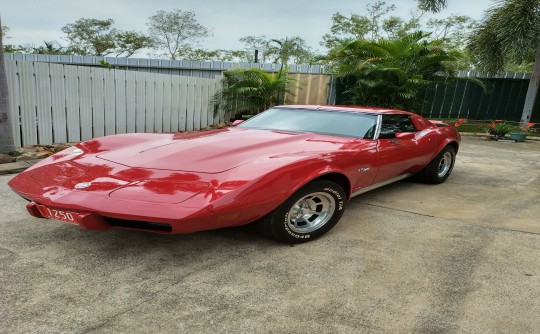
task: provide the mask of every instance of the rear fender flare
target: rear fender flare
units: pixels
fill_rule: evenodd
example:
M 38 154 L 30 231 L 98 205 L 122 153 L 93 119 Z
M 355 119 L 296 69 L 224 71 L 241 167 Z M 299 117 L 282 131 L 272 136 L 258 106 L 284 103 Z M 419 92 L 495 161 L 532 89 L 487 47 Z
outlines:
M 440 144 L 435 155 L 436 157 L 446 146 L 451 145 L 453 146 L 457 154 L 459 147 L 459 145 L 457 141 L 453 139 L 449 138 L 448 138 L 441 142 Z

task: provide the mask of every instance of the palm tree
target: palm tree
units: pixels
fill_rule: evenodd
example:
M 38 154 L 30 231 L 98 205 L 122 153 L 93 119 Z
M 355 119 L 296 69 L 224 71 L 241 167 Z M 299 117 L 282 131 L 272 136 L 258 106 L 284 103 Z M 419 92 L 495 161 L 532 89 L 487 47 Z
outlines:
M 3 32 L 0 28 L 0 152 L 10 152 L 15 150 L 12 129 L 10 120 L 9 115 L 9 95 L 7 83 L 7 77 L 6 73 L 3 49 Z M 0 27 L 2 27 L 1 23 L 0 19 Z
M 447 0 L 418 0 L 419 7 L 424 10 L 434 12 L 434 13 L 438 12 L 447 6 Z
M 262 71 L 263 70 L 252 68 L 254 69 L 237 69 L 224 72 L 224 88 L 214 96 L 211 103 L 215 111 L 220 110 L 226 113 L 249 115 L 253 115 L 268 109 L 269 107 L 284 103 L 284 98 L 285 93 L 292 94 L 290 88 L 291 84 L 294 79 L 290 78 L 286 72 L 282 70 L 275 74 Z
M 540 0 L 500 0 L 497 7 L 488 10 L 485 19 L 473 34 L 468 45 L 472 54 L 476 56 L 480 68 L 489 72 L 495 72 L 503 70 L 509 64 L 520 64 L 526 62 L 534 62 L 533 73 L 530 81 L 521 119 L 522 127 L 530 121 L 540 81 Z
M 308 62 L 312 54 L 302 38 L 295 36 L 297 37 L 287 37 L 284 39 L 272 39 L 268 45 L 268 49 L 266 50 L 266 54 L 273 55 L 275 63 L 280 62 L 281 64 L 281 70 L 286 67 L 290 59 L 295 59 L 297 63 L 303 63 Z
M 540 82 L 540 0 L 498 0 L 497 5 L 487 11 L 485 19 L 472 35 L 469 45 L 469 49 L 478 59 L 480 68 L 490 72 L 496 72 L 502 70 L 509 63 L 535 62 L 525 101 L 521 121 L 522 127 L 530 121 Z M 420 5 L 429 10 L 436 12 L 445 7 L 447 0 L 418 0 Z
M 460 51 L 448 51 L 441 40 L 426 40 L 427 35 L 421 32 L 417 32 L 395 39 L 382 39 L 376 42 L 360 40 L 347 43 L 340 50 L 333 54 L 334 71 L 345 81 L 348 88 L 346 92 L 349 98 L 348 103 L 411 110 L 417 110 L 423 102 L 423 93 L 428 86 L 436 82 L 445 81 L 455 77 L 457 63 L 465 57 Z

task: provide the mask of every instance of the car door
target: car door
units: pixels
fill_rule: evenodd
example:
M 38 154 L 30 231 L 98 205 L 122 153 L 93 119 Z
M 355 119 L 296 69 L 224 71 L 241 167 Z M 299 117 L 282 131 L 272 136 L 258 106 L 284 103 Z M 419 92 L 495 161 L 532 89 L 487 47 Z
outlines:
M 421 168 L 425 160 L 426 155 L 430 153 L 434 148 L 436 144 L 435 139 L 426 131 L 418 131 L 412 122 L 411 115 L 407 114 L 382 114 L 381 127 L 377 140 L 378 162 L 379 168 L 374 182 L 378 183 L 409 172 L 416 172 L 419 167 Z M 412 134 L 403 136 L 404 132 Z M 397 136 L 395 134 L 402 134 Z

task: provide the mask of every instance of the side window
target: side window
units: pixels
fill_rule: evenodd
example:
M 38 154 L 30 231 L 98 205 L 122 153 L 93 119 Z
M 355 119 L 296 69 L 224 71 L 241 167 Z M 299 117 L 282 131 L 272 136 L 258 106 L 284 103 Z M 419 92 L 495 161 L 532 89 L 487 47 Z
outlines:
M 394 115 L 389 114 L 387 115 L 382 115 L 382 121 L 380 134 L 378 138 L 383 139 L 394 138 L 396 133 L 401 132 L 415 132 L 417 131 L 413 124 L 409 115 L 394 114 Z

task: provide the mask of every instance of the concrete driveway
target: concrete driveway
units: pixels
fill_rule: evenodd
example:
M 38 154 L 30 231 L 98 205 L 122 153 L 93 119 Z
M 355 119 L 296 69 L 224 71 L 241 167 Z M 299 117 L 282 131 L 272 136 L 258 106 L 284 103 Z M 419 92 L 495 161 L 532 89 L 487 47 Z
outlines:
M 58 222 L 32 218 L 24 211 L 25 202 L 9 190 L 6 184 L 11 175 L 0 177 L 0 333 L 540 333 L 540 142 L 512 143 L 488 142 L 466 137 L 463 143 L 454 172 L 445 185 L 431 186 L 405 181 L 353 198 L 341 222 L 327 235 L 316 241 L 294 247 L 260 238 L 248 228 L 228 229 L 188 235 L 159 235 L 142 232 L 117 230 L 93 232 Z

